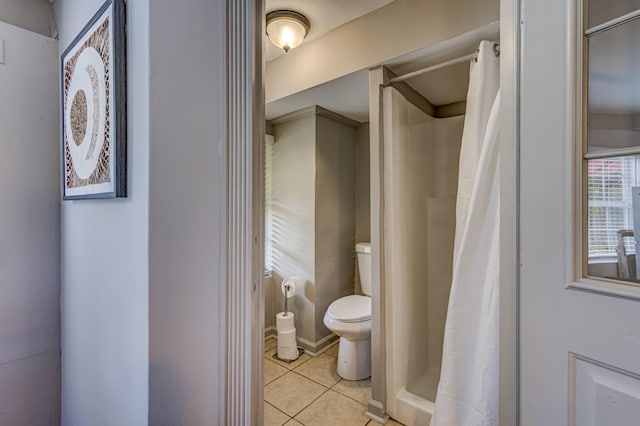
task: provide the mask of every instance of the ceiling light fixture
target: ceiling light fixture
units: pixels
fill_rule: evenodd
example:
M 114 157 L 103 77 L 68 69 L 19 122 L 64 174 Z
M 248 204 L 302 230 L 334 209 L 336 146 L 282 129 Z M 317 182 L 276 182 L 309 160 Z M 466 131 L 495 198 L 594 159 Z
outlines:
M 269 39 L 274 45 L 282 49 L 286 52 L 300 45 L 310 30 L 310 21 L 303 15 L 294 11 L 282 10 L 278 10 L 267 13 L 266 20 L 266 32 Z

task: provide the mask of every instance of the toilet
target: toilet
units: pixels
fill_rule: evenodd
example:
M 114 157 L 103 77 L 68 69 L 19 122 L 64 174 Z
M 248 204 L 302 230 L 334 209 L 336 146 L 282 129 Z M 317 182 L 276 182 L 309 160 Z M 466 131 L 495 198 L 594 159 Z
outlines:
M 363 295 L 351 295 L 343 297 L 333 302 L 328 308 L 323 321 L 326 327 L 340 337 L 337 367 L 337 374 L 345 380 L 360 380 L 370 377 L 371 373 L 371 264 L 371 243 L 359 243 L 356 245 L 357 261 L 360 275 L 360 279 Z

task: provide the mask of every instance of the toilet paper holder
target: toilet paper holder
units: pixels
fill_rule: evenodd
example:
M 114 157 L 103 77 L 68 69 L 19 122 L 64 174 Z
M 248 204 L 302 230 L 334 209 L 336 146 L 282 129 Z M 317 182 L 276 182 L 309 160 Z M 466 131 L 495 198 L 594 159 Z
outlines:
M 291 288 L 291 284 L 289 283 L 285 283 L 284 285 L 285 291 L 283 292 L 284 300 L 284 312 L 285 316 L 288 315 L 288 292 L 289 294 Z

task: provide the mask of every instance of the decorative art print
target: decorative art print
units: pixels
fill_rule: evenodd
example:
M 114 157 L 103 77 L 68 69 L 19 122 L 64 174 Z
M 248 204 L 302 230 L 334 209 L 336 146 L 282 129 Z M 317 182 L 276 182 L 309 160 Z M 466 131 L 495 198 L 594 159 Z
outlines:
M 64 199 L 77 199 L 127 197 L 127 168 L 126 81 L 126 51 L 125 0 L 108 0 L 85 27 L 61 57 L 62 95 L 63 122 L 62 127 L 62 155 Z

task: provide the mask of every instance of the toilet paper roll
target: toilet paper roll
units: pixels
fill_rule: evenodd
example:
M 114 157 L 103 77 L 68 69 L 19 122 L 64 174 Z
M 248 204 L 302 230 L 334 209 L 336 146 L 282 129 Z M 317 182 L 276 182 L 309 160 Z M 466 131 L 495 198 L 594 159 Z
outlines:
M 292 361 L 297 359 L 299 355 L 299 353 L 296 347 L 295 346 L 289 347 L 282 347 L 278 346 L 278 357 L 282 359 Z
M 285 315 L 284 311 L 277 314 L 276 323 L 276 329 L 279 333 L 281 331 L 286 332 L 295 329 L 294 314 L 291 312 L 289 312 Z
M 278 343 L 278 347 L 297 347 L 296 336 L 296 331 L 294 328 L 293 330 L 284 332 L 277 332 Z
M 297 288 L 301 282 L 300 278 L 293 276 L 295 277 L 289 277 L 284 279 L 281 284 L 281 288 L 283 295 L 289 298 L 295 296 Z
M 277 353 L 279 358 L 286 360 L 293 360 L 297 359 L 299 355 L 296 342 L 296 338 L 295 329 L 287 332 L 278 332 L 278 340 Z

